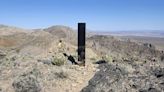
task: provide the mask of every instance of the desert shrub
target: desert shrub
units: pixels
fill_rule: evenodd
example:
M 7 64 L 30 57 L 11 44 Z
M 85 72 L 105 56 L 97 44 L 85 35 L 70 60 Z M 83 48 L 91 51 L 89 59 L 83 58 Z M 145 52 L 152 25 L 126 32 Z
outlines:
M 14 61 L 18 58 L 15 56 L 14 56 L 10 58 L 10 61 Z
M 12 85 L 15 91 L 16 92 L 41 92 L 41 87 L 39 82 L 36 78 L 35 76 L 31 75 L 23 75 L 21 76 L 14 80 L 14 81 Z
M 54 57 L 52 61 L 52 64 L 58 66 L 64 65 L 65 64 L 65 60 L 60 58 Z
M 113 60 L 112 56 L 106 55 L 104 58 L 104 60 L 108 62 L 112 62 Z
M 5 57 L 6 55 L 5 54 L 1 54 L 0 52 L 0 59 L 6 58 Z
M 41 88 L 41 83 L 38 79 L 42 77 L 42 75 L 40 71 L 36 68 L 32 69 L 32 70 L 28 72 L 24 72 L 23 74 L 19 76 L 15 79 L 14 80 L 12 84 L 13 88 L 14 88 L 15 92 L 41 92 L 42 86 Z
M 55 73 L 55 75 L 57 78 L 64 79 L 68 77 L 68 74 L 66 72 L 63 71 Z
M 16 49 L 16 51 L 15 49 L 16 53 L 20 53 L 20 49 Z

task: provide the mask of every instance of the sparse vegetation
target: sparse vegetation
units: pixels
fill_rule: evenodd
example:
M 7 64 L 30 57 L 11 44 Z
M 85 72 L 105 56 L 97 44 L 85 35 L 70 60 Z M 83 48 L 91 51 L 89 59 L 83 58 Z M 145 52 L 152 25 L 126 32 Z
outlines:
M 56 77 L 62 79 L 68 78 L 68 74 L 66 72 L 62 71 L 60 72 L 55 73 Z
M 61 37 L 65 42 L 66 46 L 65 53 L 77 60 L 78 58 L 76 50 L 77 45 L 76 43 L 76 37 L 71 30 L 67 33 L 67 29 L 61 27 L 57 28 L 51 27 L 48 29 L 43 29 L 45 30 L 38 29 L 39 31 L 30 32 L 18 34 L 14 32 L 14 35 L 6 36 L 2 36 L 7 40 L 3 40 L 3 43 L 7 43 L 5 41 L 13 40 L 18 43 L 12 45 L 12 48 L 0 48 L 0 91 L 13 92 L 52 92 L 56 91 L 61 92 L 80 92 L 82 87 L 87 86 L 87 91 L 81 91 L 86 92 L 93 90 L 93 92 L 105 91 L 112 91 L 117 92 L 124 91 L 137 92 L 142 89 L 148 91 L 153 87 L 158 90 L 163 91 L 163 83 L 161 79 L 164 77 L 163 70 L 164 69 L 154 70 L 158 67 L 163 67 L 164 56 L 160 51 L 153 47 L 154 44 L 145 46 L 141 43 L 133 42 L 133 40 L 129 41 L 120 40 L 119 38 L 111 36 L 98 35 L 87 37 L 86 42 L 86 67 L 81 67 L 77 65 L 72 65 L 68 58 L 64 56 L 61 52 L 59 53 L 57 49 L 57 42 Z M 92 46 L 93 41 L 95 44 Z M 154 84 L 158 82 L 160 84 Z M 95 76 L 93 74 L 97 73 Z M 93 76 L 95 77 L 92 79 Z
M 65 64 L 65 60 L 60 58 L 54 57 L 52 61 L 52 64 L 58 66 L 64 65 Z
M 104 57 L 105 61 L 110 62 L 114 61 L 113 60 L 112 56 L 108 55 L 107 55 Z
M 15 50 L 17 54 L 18 53 L 20 52 L 20 49 L 17 49 Z
M 20 78 L 15 79 L 12 85 L 14 88 L 15 92 L 41 92 L 41 87 L 38 80 L 37 80 L 35 76 L 31 75 L 25 75 L 23 76 L 18 77 Z

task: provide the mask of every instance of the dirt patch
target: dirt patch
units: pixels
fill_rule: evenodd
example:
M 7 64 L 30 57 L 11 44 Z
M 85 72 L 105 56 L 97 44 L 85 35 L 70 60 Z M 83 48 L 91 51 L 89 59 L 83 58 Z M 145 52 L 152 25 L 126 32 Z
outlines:
M 11 47 L 16 45 L 16 41 L 14 40 L 12 40 L 4 38 L 0 38 L 0 47 Z

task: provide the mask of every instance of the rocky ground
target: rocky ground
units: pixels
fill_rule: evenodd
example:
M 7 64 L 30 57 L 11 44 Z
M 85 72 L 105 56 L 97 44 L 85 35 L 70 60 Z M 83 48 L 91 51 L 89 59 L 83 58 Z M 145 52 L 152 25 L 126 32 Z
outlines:
M 109 62 L 111 63 L 101 64 L 99 67 L 100 70 L 99 70 L 89 82 L 89 85 L 84 88 L 83 88 L 81 92 L 163 92 L 164 90 L 164 62 L 149 62 L 140 64 L 134 63 L 136 62 L 131 63 L 125 62 L 127 63 L 117 62 Z
M 76 65 L 72 65 L 68 58 L 63 55 L 63 53 L 70 55 L 77 61 L 76 33 L 72 29 L 68 27 L 62 26 L 53 26 L 49 28 L 44 29 L 40 29 L 29 31 L 20 31 L 24 29 L 11 28 L 6 26 L 0 26 L 0 31 L 4 32 L 0 37 L 0 92 L 65 92 L 164 92 L 164 51 L 157 50 L 155 46 L 149 43 L 139 43 L 111 36 L 93 35 L 87 36 L 86 57 L 86 67 Z M 62 50 L 58 46 L 59 40 L 62 40 L 65 45 Z M 6 32 L 8 30 L 13 32 L 12 33 Z M 17 31 L 13 31 L 11 30 L 19 30 Z
M 81 67 L 77 65 L 67 65 L 57 66 L 47 63 L 49 61 L 40 62 L 42 61 L 37 61 L 31 57 L 19 59 L 15 58 L 15 60 L 13 57 L 8 59 L 11 59 L 4 62 L 4 60 L 1 60 L 1 64 L 0 71 L 1 75 L 0 76 L 0 88 L 2 92 L 52 92 L 56 91 L 61 92 L 79 92 L 82 88 L 86 86 L 89 79 L 91 79 L 96 71 L 96 66 L 91 64 L 92 63 L 86 63 L 88 64 L 84 67 Z

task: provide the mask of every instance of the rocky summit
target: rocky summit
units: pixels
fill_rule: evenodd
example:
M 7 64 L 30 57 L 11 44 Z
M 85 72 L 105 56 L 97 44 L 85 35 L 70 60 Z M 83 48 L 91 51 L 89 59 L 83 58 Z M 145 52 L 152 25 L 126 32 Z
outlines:
M 71 62 L 72 59 L 78 63 L 77 48 L 77 35 L 76 31 L 69 27 L 59 25 L 46 28 L 42 29 L 34 29 L 28 30 L 20 28 L 0 25 L 0 92 L 164 92 L 164 51 L 160 48 L 159 50 L 155 44 L 142 41 L 141 42 L 116 36 L 106 35 L 90 34 L 90 32 L 87 32 L 86 43 L 86 66 L 84 67 Z M 71 59 L 67 58 L 71 55 Z

